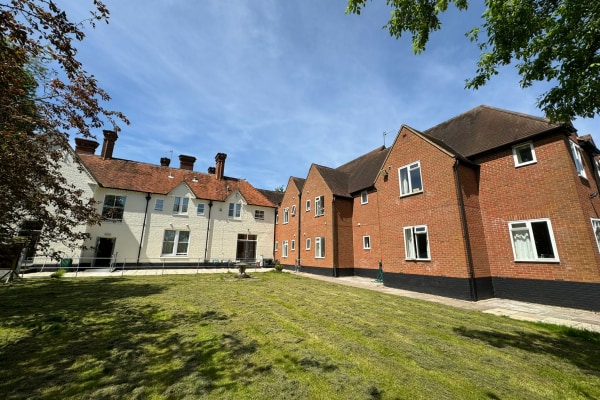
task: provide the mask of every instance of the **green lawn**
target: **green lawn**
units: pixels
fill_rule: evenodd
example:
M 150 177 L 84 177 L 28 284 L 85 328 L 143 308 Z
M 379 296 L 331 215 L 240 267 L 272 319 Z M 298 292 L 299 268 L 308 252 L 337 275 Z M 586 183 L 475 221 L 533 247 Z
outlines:
M 236 279 L 234 274 L 30 280 L 0 287 L 0 397 L 7 399 L 55 398 L 60 399 L 409 399 L 600 399 L 600 334 L 531 323 L 320 281 L 292 274 L 271 272 L 255 274 L 253 279 Z

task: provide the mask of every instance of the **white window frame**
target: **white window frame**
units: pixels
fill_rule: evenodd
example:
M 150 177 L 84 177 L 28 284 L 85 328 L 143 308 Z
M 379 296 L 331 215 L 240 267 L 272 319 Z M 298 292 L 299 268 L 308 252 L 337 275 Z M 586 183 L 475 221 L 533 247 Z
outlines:
M 285 207 L 283 211 L 283 224 L 288 224 L 289 222 L 289 208 Z
M 187 214 L 188 210 L 189 200 L 189 198 L 185 197 L 176 197 L 174 198 L 173 209 L 173 214 Z
M 514 260 L 516 262 L 558 262 L 559 260 L 556 244 L 550 219 L 544 218 L 539 219 L 512 221 L 508 222 L 509 235 L 513 252 Z M 550 242 L 555 257 L 541 257 L 537 249 L 532 224 L 542 223 L 546 223 Z M 515 235 L 520 235 L 522 239 L 528 240 L 528 243 L 522 243 L 520 246 L 515 243 Z M 525 252 L 531 252 L 528 257 Z M 537 241 L 539 242 L 539 237 Z
M 319 258 L 321 259 L 325 258 L 325 238 L 323 237 L 316 237 L 315 240 L 315 258 Z
M 405 249 L 405 260 L 431 261 L 430 244 L 427 225 L 419 225 L 417 226 L 408 226 L 403 228 Z M 419 255 L 423 249 L 420 246 L 421 242 L 418 239 L 424 235 L 425 236 L 426 244 L 426 257 L 420 257 Z
M 275 241 L 274 250 L 276 253 L 278 250 L 278 246 L 279 248 L 278 243 L 279 245 L 278 241 Z
M 265 218 L 265 211 L 263 210 L 255 210 L 254 216 L 255 220 L 264 220 Z
M 362 192 L 361 190 L 361 205 L 368 204 L 368 194 L 367 190 L 363 190 Z
M 311 210 L 311 200 L 309 199 L 310 200 L 306 200 L 306 206 L 305 211 L 308 212 Z
M 190 239 L 190 231 L 184 230 L 165 230 L 164 232 L 162 245 L 161 252 L 161 257 L 167 257 L 186 256 L 188 255 Z M 165 253 L 165 245 L 167 237 L 167 232 L 174 232 L 173 245 L 172 249 L 170 253 Z M 185 244 L 185 252 L 179 250 L 180 244 Z M 184 241 L 185 239 L 181 237 L 187 236 L 187 241 Z M 184 231 L 188 235 L 181 235 Z
M 239 203 L 229 203 L 228 218 L 229 219 L 240 220 L 241 218 L 241 211 L 242 205 Z
M 420 193 L 424 192 L 423 191 L 423 182 L 421 170 L 420 161 L 417 161 L 406 165 L 399 168 L 398 171 L 400 190 L 400 196 L 402 197 Z M 414 173 L 419 173 L 420 188 L 413 188 L 412 177 Z M 405 185 L 403 185 L 402 180 L 402 171 L 406 169 L 406 175 L 407 179 Z
M 591 217 L 591 221 L 593 233 L 597 243 L 599 251 L 600 251 L 600 219 L 592 218 Z
M 291 210 L 291 216 L 295 216 L 296 214 L 296 205 L 292 205 Z
M 569 140 L 573 158 L 578 175 L 583 178 L 587 179 L 587 177 L 585 171 L 582 153 L 580 146 L 573 141 Z
M 315 197 L 315 215 L 316 217 L 325 215 L 324 214 L 324 196 L 323 195 Z
M 287 258 L 288 256 L 288 241 L 286 240 L 282 242 L 282 256 L 283 258 Z
M 198 203 L 197 206 L 197 215 L 204 215 L 205 213 L 205 204 L 203 203 Z
M 513 159 L 514 159 L 515 167 L 519 167 L 528 165 L 533 164 L 537 162 L 536 156 L 533 144 L 532 142 L 527 142 L 516 145 L 512 147 Z M 526 161 L 522 161 L 522 154 L 519 150 L 528 148 L 531 154 L 532 160 Z
M 305 246 L 305 250 L 310 250 L 311 248 L 311 238 L 306 238 Z
M 161 199 L 157 198 L 156 200 L 155 198 L 155 203 L 154 210 L 157 211 L 163 211 L 164 207 L 164 199 Z
M 104 221 L 117 222 L 122 222 L 124 218 L 124 211 L 126 203 L 126 196 L 106 194 L 103 202 L 102 217 Z M 115 215 L 115 209 L 117 215 L 120 214 L 120 217 L 113 217 L 110 215 Z M 108 204 L 110 198 L 112 200 L 112 204 Z M 118 204 L 120 198 L 122 200 L 122 204 Z
M 369 250 L 371 249 L 371 245 L 370 236 L 366 235 L 367 236 L 363 236 L 363 249 L 365 250 Z
M 295 240 L 291 240 L 291 246 L 290 250 L 293 251 L 295 251 Z

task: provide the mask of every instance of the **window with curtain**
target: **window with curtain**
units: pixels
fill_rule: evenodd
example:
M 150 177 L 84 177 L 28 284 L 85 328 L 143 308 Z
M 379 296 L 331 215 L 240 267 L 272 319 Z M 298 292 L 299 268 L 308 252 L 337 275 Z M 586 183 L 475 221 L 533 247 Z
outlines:
M 423 188 L 421 174 L 420 161 L 418 161 L 399 168 L 400 190 L 401 196 L 404 196 L 416 193 L 419 193 L 423 191 Z
M 530 220 L 509 222 L 509 227 L 514 256 L 515 261 L 558 261 L 558 258 L 550 220 L 546 219 L 540 219 L 536 220 Z
M 420 226 L 414 226 L 404 227 L 405 252 L 406 260 L 430 260 L 428 233 L 427 226 L 424 225 Z

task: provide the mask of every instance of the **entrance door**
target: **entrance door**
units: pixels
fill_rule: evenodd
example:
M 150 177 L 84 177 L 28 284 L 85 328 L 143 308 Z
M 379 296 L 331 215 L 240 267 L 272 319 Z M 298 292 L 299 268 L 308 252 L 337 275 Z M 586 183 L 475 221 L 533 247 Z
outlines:
M 95 267 L 109 267 L 111 262 L 115 242 L 115 238 L 98 238 L 96 245 L 95 263 Z
M 239 260 L 249 261 L 253 261 L 256 259 L 256 255 L 257 235 L 238 234 L 236 257 Z

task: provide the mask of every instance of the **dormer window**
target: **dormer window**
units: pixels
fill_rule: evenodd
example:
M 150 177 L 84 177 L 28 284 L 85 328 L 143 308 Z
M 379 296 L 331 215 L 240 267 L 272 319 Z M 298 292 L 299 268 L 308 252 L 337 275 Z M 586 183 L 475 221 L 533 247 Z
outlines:
M 173 213 L 176 214 L 187 214 L 189 201 L 189 198 L 181 197 L 175 197 L 175 199 L 173 207 Z

